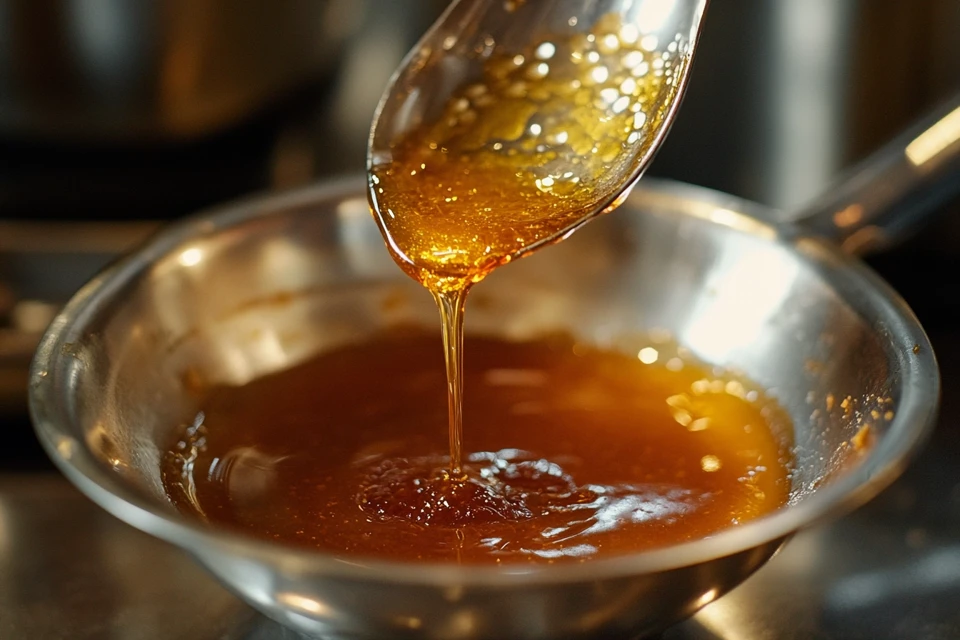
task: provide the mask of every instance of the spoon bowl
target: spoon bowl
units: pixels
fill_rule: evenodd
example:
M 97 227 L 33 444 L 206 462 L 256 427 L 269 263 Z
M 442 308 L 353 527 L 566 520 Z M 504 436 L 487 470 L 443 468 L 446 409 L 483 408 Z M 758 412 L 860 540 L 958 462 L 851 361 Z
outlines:
M 672 124 L 684 92 L 707 0 L 546 0 L 535 2 L 492 0 L 455 0 L 404 60 L 388 86 L 375 115 L 368 148 L 369 196 L 381 230 L 395 260 L 415 278 L 425 282 L 430 275 L 478 281 L 495 267 L 565 237 L 589 219 L 617 206 L 644 172 Z

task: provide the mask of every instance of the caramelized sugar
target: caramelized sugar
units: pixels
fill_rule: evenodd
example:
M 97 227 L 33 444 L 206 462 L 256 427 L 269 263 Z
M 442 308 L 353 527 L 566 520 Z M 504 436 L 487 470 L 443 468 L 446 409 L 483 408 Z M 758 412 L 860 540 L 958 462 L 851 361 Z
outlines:
M 441 312 L 448 386 L 449 472 L 459 477 L 462 470 L 462 323 L 467 290 L 498 266 L 565 235 L 600 208 L 611 207 L 625 176 L 632 175 L 655 141 L 679 86 L 680 75 L 689 58 L 680 40 L 663 45 L 641 36 L 634 24 L 623 24 L 617 14 L 603 15 L 588 31 L 545 39 L 519 51 L 508 51 L 489 38 L 477 52 L 478 80 L 454 89 L 436 119 L 421 121 L 370 157 L 369 194 L 374 213 L 393 258 L 406 272 L 433 293 Z
M 574 227 L 582 218 L 614 198 L 622 175 L 631 171 L 653 143 L 675 93 L 687 55 L 677 43 L 662 43 L 663 51 L 614 14 L 602 17 L 588 32 L 562 35 L 535 43 L 521 52 L 502 50 L 494 45 L 481 56 L 483 70 L 478 80 L 454 91 L 437 119 L 415 127 L 370 161 L 370 196 L 376 216 L 394 259 L 413 277 L 435 291 L 462 289 L 465 283 L 479 281 L 494 268 Z
M 331 351 L 295 368 L 259 379 L 245 386 L 220 388 L 211 394 L 195 424 L 185 429 L 163 460 L 163 478 L 169 497 L 183 512 L 256 536 L 346 556 L 475 563 L 580 560 L 642 550 L 703 537 L 773 511 L 786 503 L 790 487 L 789 420 L 775 404 L 736 378 L 715 376 L 692 363 L 644 364 L 658 355 L 646 348 L 638 356 L 591 349 L 560 337 L 522 343 L 468 336 L 465 454 L 462 480 L 448 477 L 443 359 L 435 336 L 408 330 L 388 333 L 364 343 Z

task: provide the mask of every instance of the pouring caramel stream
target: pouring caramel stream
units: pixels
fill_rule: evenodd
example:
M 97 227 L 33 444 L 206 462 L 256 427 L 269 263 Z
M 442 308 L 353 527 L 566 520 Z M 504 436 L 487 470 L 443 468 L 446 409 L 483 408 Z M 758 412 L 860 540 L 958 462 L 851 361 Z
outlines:
M 568 234 L 593 215 L 611 209 L 624 186 L 620 181 L 649 149 L 676 94 L 678 80 L 687 58 L 677 45 L 658 52 L 634 27 L 613 14 L 600 18 L 590 31 L 539 41 L 521 52 L 492 51 L 483 61 L 479 80 L 454 91 L 435 121 L 414 126 L 371 160 L 369 194 L 374 213 L 392 256 L 403 269 L 432 293 L 441 311 L 448 378 L 450 450 L 450 473 L 461 476 L 463 331 L 463 315 L 468 289 L 497 267 Z

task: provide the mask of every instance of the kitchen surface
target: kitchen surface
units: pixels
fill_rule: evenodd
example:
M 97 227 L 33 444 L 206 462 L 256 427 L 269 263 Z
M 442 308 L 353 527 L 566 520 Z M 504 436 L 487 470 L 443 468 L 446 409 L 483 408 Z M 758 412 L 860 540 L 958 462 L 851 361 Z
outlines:
M 25 406 L 27 367 L 43 330 L 63 303 L 91 276 L 173 219 L 248 195 L 298 188 L 329 176 L 362 173 L 367 132 L 379 94 L 400 58 L 442 9 L 444 2 L 420 0 L 237 3 L 235 21 L 226 20 L 224 3 L 172 2 L 163 6 L 57 1 L 44 10 L 25 0 L 0 0 L 0 432 L 0 638 L 261 639 L 298 637 L 244 605 L 181 552 L 120 522 L 85 498 L 56 472 L 34 437 Z M 953 0 L 919 0 L 909 3 L 842 0 L 718 0 L 710 6 L 688 94 L 675 127 L 647 175 L 691 182 L 790 211 L 826 190 L 843 172 L 928 109 L 960 91 L 960 6 Z M 960 266 L 960 200 L 952 199 L 918 233 L 867 260 L 909 303 L 930 336 L 942 370 L 943 398 L 938 425 L 930 443 L 896 483 L 856 512 L 801 533 L 749 581 L 661 636 L 665 640 L 960 638 L 960 322 L 960 303 L 954 276 Z

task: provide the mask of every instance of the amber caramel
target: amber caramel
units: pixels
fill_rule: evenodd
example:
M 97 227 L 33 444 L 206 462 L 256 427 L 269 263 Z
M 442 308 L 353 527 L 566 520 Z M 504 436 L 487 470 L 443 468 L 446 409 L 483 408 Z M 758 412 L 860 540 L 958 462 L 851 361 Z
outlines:
M 454 92 L 437 118 L 414 127 L 373 156 L 370 169 L 370 195 L 376 217 L 394 258 L 410 275 L 433 290 L 457 289 L 482 279 L 492 269 L 564 234 L 585 217 L 614 200 L 624 175 L 630 175 L 653 142 L 677 90 L 680 74 L 688 58 L 677 41 L 659 51 L 630 24 L 622 24 L 616 15 L 601 18 L 589 31 L 542 40 L 519 52 L 495 49 L 482 61 L 482 75 Z
M 675 99 L 688 52 L 680 37 L 658 49 L 658 43 L 615 14 L 603 16 L 585 32 L 561 34 L 535 42 L 521 52 L 501 48 L 490 36 L 476 53 L 480 74 L 443 97 L 440 115 L 417 116 L 398 128 L 401 132 L 384 148 L 374 144 L 369 162 L 369 196 L 375 217 L 393 258 L 406 272 L 432 292 L 441 310 L 448 393 L 450 473 L 461 474 L 462 404 L 462 326 L 467 290 L 497 267 L 566 236 L 592 216 L 610 209 L 621 199 L 626 180 L 638 174 L 641 165 L 663 130 L 664 120 Z M 409 88 L 393 87 L 401 96 Z
M 405 329 L 330 351 L 294 368 L 236 387 L 216 388 L 208 398 L 196 422 L 180 432 L 163 461 L 163 480 L 170 499 L 185 513 L 262 538 L 349 557 L 477 563 L 569 561 L 611 556 L 697 539 L 769 513 L 786 503 L 790 489 L 790 423 L 783 410 L 744 380 L 716 374 L 674 357 L 665 365 L 651 346 L 632 354 L 594 349 L 561 337 L 517 343 L 490 338 L 467 337 L 464 481 L 449 480 L 443 358 L 435 335 Z

